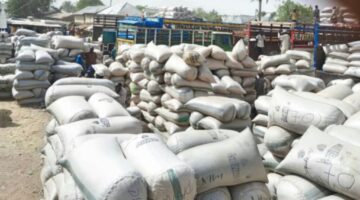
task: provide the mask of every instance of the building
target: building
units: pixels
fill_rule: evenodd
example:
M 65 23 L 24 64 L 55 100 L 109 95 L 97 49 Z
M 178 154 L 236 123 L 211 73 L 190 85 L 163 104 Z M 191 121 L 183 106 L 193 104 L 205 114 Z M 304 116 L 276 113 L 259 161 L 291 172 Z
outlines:
M 97 15 L 102 15 L 119 16 L 142 16 L 142 12 L 134 6 L 133 5 L 126 2 L 124 3 L 115 5 L 107 8 L 97 13 Z
M 44 33 L 50 31 L 57 30 L 61 30 L 67 26 L 66 22 L 63 22 L 51 20 L 35 19 L 33 17 L 29 17 L 25 19 L 13 18 L 8 19 L 7 22 L 11 30 L 11 32 L 15 32 L 18 28 L 24 28 L 33 30 L 40 33 Z
M 74 22 L 77 25 L 92 25 L 94 20 L 95 15 L 101 11 L 109 7 L 106 6 L 89 6 L 87 7 L 82 9 L 74 13 L 73 12 Z

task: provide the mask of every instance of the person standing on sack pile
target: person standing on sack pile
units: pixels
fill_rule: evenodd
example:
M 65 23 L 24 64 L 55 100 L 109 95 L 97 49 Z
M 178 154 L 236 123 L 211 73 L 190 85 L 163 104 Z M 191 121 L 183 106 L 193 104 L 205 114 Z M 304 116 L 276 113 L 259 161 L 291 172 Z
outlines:
M 332 10 L 331 18 L 330 19 L 331 23 L 336 24 L 338 23 L 338 20 L 339 10 L 335 5 Z
M 314 17 L 314 23 L 319 23 L 320 21 L 320 11 L 317 4 L 316 6 L 315 4 L 315 9 L 313 13 Z
M 84 77 L 94 78 L 95 72 L 95 71 L 92 65 L 96 64 L 97 56 L 95 52 L 94 51 L 94 47 L 91 47 L 90 51 L 89 52 L 84 54 L 85 58 L 85 66 L 86 66 L 84 71 L 85 71 Z
M 299 13 L 298 13 L 297 9 L 295 9 L 291 12 L 290 16 L 291 14 L 291 21 L 297 24 L 298 22 L 299 17 Z
M 265 40 L 266 38 L 263 32 L 263 30 L 260 30 L 258 35 L 256 37 L 256 47 L 258 54 L 258 56 L 263 55 L 264 50 L 265 46 Z
M 290 48 L 290 36 L 287 30 L 284 30 L 281 34 L 279 31 L 278 36 L 278 37 L 281 43 L 280 50 L 281 50 L 281 54 L 285 54 Z

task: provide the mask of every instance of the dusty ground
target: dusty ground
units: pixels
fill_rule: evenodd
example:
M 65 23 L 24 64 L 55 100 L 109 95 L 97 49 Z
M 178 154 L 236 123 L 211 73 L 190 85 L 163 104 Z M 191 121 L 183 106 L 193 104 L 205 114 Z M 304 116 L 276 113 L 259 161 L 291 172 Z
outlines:
M 0 200 L 39 200 L 42 196 L 42 187 L 40 181 L 41 160 L 40 155 L 40 151 L 43 145 L 43 130 L 49 120 L 50 115 L 44 111 L 44 109 L 32 107 L 28 108 L 20 108 L 15 101 L 0 101 Z

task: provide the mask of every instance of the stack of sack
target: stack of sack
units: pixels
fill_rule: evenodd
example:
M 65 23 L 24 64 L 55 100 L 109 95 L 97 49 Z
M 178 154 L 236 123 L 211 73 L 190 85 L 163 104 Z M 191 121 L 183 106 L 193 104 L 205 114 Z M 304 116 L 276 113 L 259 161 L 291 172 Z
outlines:
M 347 24 L 351 25 L 358 24 L 359 22 L 355 15 L 347 8 L 345 7 L 337 7 L 337 12 L 336 10 L 337 15 L 335 16 L 334 16 L 333 12 L 333 7 L 326 7 L 321 10 L 320 17 L 320 22 L 323 24 L 330 24 L 332 23 L 331 18 L 336 18 L 337 23 L 346 25 Z
M 5 99 L 12 98 L 12 90 L 13 84 L 15 77 L 16 64 L 14 63 L 10 63 L 6 64 L 0 64 L 0 99 Z
M 38 34 L 40 35 L 32 36 L 22 36 L 18 38 L 16 45 L 16 49 L 17 53 L 23 46 L 27 46 L 34 45 L 47 48 L 50 47 L 50 39 L 47 35 L 43 34 Z
M 19 104 L 39 104 L 44 102 L 44 98 L 47 88 L 50 86 L 49 77 L 51 65 L 53 64 L 54 60 L 50 54 L 46 51 L 42 50 L 37 50 L 25 49 L 19 51 L 16 60 L 17 60 L 16 67 L 15 78 L 12 91 L 13 97 L 17 100 Z
M 201 54 L 206 59 L 202 67 L 202 68 L 206 67 L 206 73 L 210 74 L 208 68 L 213 75 L 213 78 L 207 78 L 211 85 L 213 94 L 223 96 L 231 97 L 244 100 L 251 103 L 256 99 L 256 94 L 255 85 L 257 73 L 256 64 L 248 55 L 246 47 L 243 41 L 241 39 L 235 46 L 232 52 L 227 52 L 215 45 L 211 45 L 207 47 L 193 45 L 192 49 L 190 45 L 184 47 L 184 49 L 191 49 Z
M 199 130 L 227 129 L 230 130 L 241 131 L 246 128 L 251 126 L 251 121 L 250 117 L 251 111 L 251 105 L 244 101 L 233 98 L 217 96 L 206 96 L 204 97 L 197 97 L 188 101 L 185 105 L 185 109 L 192 111 L 189 121 L 192 129 Z
M 81 74 L 83 70 L 83 66 L 80 65 L 80 64 L 73 62 L 69 62 L 61 60 L 58 60 L 52 65 L 50 70 L 51 72 L 51 80 L 50 80 L 52 83 L 57 81 L 58 80 L 63 78 L 74 77 L 79 77 Z
M 321 91 L 326 87 L 324 81 L 318 78 L 311 77 L 303 75 L 280 75 L 273 81 L 272 86 L 273 88 L 280 87 L 288 91 L 293 92 L 311 92 L 315 93 Z M 274 90 L 267 92 L 267 95 L 259 96 L 254 104 L 257 114 L 253 120 L 252 119 L 253 124 L 252 128 L 253 132 L 259 143 L 263 143 L 265 134 L 268 130 L 268 126 L 269 120 L 268 113 L 271 106 L 271 101 Z
M 144 75 L 144 79 L 141 81 L 145 87 L 139 91 L 136 91 L 136 88 L 130 87 L 131 91 L 139 92 L 140 102 L 136 105 L 141 109 L 143 116 L 144 120 L 148 123 L 148 128 L 154 132 L 164 132 L 166 131 L 164 123 L 167 121 L 164 117 L 167 116 L 173 119 L 174 115 L 168 116 L 170 111 L 163 108 L 161 99 L 164 93 L 163 89 L 164 81 L 164 69 L 167 62 L 169 62 L 169 58 L 173 54 L 168 46 L 160 45 L 157 46 L 151 42 L 146 46 L 143 59 L 141 61 L 141 67 L 143 70 Z M 130 50 L 130 57 L 136 58 L 136 55 L 140 56 L 140 52 L 137 53 Z M 133 74 L 129 76 L 133 81 Z
M 56 82 L 52 89 L 47 91 L 47 110 L 53 117 L 46 128 L 45 140 L 46 144 L 42 152 L 43 166 L 41 173 L 41 179 L 44 189 L 44 199 L 74 199 L 78 200 L 95 198 L 100 199 L 105 196 L 112 199 L 122 199 L 139 198 L 147 194 L 144 182 L 139 174 L 126 162 L 118 142 L 131 137 L 142 132 L 142 123 L 130 115 L 128 111 L 117 102 L 112 82 L 105 80 L 74 78 L 67 78 Z M 137 191 L 132 193 L 129 189 Z
M 352 134 L 359 130 L 350 130 L 360 128 L 357 124 L 360 122 L 357 114 L 360 110 L 359 94 L 357 90 L 352 90 L 353 83 L 348 80 L 336 80 L 331 83 L 330 86 L 315 93 L 303 91 L 297 91 L 289 92 L 280 87 L 276 87 L 274 91 L 268 96 L 263 97 L 259 97 L 255 104 L 259 114 L 254 120 L 255 126 L 260 126 L 264 127 L 263 147 L 260 149 L 265 167 L 270 172 L 268 175 L 269 182 L 268 184 L 271 194 L 278 199 L 293 199 L 294 196 L 298 198 L 303 197 L 315 199 L 321 199 L 331 195 L 335 192 L 342 193 L 334 196 L 344 200 L 349 198 L 340 198 L 344 195 L 357 199 L 359 194 L 354 194 L 349 185 L 346 189 L 333 185 L 337 183 L 341 185 L 345 183 L 333 182 L 331 178 L 322 174 L 326 169 L 340 180 L 345 172 L 356 180 L 358 176 L 351 172 L 353 162 L 336 162 L 331 160 L 341 158 L 338 154 L 342 151 L 342 147 L 348 147 L 355 143 L 357 136 Z M 339 139 L 349 143 L 340 145 L 341 141 L 336 142 L 335 141 Z M 336 143 L 331 145 L 326 143 L 331 139 Z M 333 166 L 337 163 L 340 163 L 339 167 Z M 337 138 L 331 138 L 331 134 Z M 350 127 L 346 130 L 344 126 Z M 320 137 L 321 133 L 326 135 Z M 317 144 L 312 146 L 312 142 Z M 330 156 L 329 153 L 335 153 Z
M 104 196 L 110 199 L 130 200 L 135 198 L 139 200 L 156 199 L 195 199 L 199 200 L 212 199 L 230 200 L 235 199 L 271 199 L 271 194 L 266 185 L 267 179 L 266 172 L 251 131 L 247 129 L 241 132 L 226 130 L 215 130 L 180 132 L 172 135 L 166 143 L 157 134 L 137 134 L 142 130 L 137 129 L 134 122 L 124 122 L 129 116 L 121 116 L 97 119 L 101 114 L 114 113 L 113 105 L 101 100 L 103 93 L 92 94 L 88 102 L 84 98 L 76 96 L 69 96 L 61 98 L 49 105 L 47 109 L 55 117 L 46 128 L 47 140 L 48 142 L 44 150 L 44 165 L 41 175 L 44 186 L 45 199 L 61 199 L 65 197 L 69 199 L 104 199 Z M 61 112 L 63 108 L 73 104 L 74 111 L 70 113 Z
M 59 59 L 65 61 L 70 62 L 74 62 L 77 56 L 85 52 L 89 52 L 90 50 L 90 45 L 84 43 L 83 39 L 72 36 L 62 36 L 56 35 L 52 37 L 51 42 L 52 48 L 57 50 L 58 51 Z
M 227 200 L 236 199 L 271 199 L 271 194 L 265 183 L 267 182 L 266 172 L 261 161 L 261 157 L 257 149 L 251 130 L 247 129 L 241 132 L 220 129 L 218 130 L 191 130 L 184 132 L 179 132 L 171 135 L 167 141 L 168 148 L 182 161 L 189 165 L 193 169 L 196 180 L 197 195 L 194 199 L 198 200 L 215 199 Z
M 7 61 L 8 59 L 13 57 L 13 51 L 14 47 L 13 43 L 12 43 L 10 38 L 8 38 L 8 34 L 5 32 L 0 32 L 0 63 L 2 64 L 7 63 Z
M 129 95 L 127 97 L 126 104 L 132 106 L 136 106 L 140 101 L 140 92 L 142 89 L 146 89 L 146 85 L 148 81 L 146 80 L 142 66 L 142 61 L 144 58 L 146 45 L 136 45 L 130 46 L 124 45 L 118 48 L 118 54 L 116 58 L 116 61 L 122 64 L 128 71 L 127 75 L 124 77 L 125 89 Z
M 174 52 L 164 66 L 164 89 L 165 93 L 161 98 L 162 107 L 155 110 L 161 117 L 159 119 L 163 120 L 163 124 L 168 134 L 167 136 L 179 131 L 184 130 L 190 126 L 189 120 L 191 111 L 186 109 L 185 106 L 187 102 L 194 98 L 204 96 L 208 96 L 212 89 L 211 83 L 214 82 L 214 79 L 207 62 L 203 62 L 205 61 L 204 57 L 208 57 L 201 52 L 202 49 L 207 52 L 211 52 L 212 47 L 199 47 L 195 45 L 183 45 L 185 44 L 171 47 L 172 52 Z M 156 125 L 158 125 L 159 121 L 156 121 Z
M 259 62 L 258 60 L 260 74 L 261 73 L 265 79 L 266 85 L 266 90 L 269 90 L 273 89 L 272 84 L 273 80 L 277 77 L 281 75 L 300 74 L 312 75 L 308 73 L 311 67 L 311 54 L 307 52 L 303 51 L 293 50 L 288 50 L 285 54 L 272 56 L 261 56 Z
M 194 12 L 190 10 L 186 7 L 181 7 L 172 7 L 162 8 L 152 16 L 157 17 L 162 17 L 172 19 L 191 19 L 195 18 Z
M 229 85 L 231 87 L 235 86 L 231 80 L 227 77 L 221 77 L 221 80 L 225 85 L 230 93 L 230 97 L 233 97 L 244 100 L 252 104 L 255 100 L 257 96 L 256 89 L 255 90 L 256 85 L 256 81 L 258 74 L 257 65 L 255 61 L 248 55 L 248 51 L 245 45 L 243 40 L 240 40 L 233 48 L 232 52 L 226 52 L 227 58 L 225 62 L 225 66 L 227 66 L 230 72 L 231 78 L 241 86 L 241 87 L 236 86 L 238 89 L 234 91 L 231 89 L 229 91 Z M 236 96 L 241 94 L 243 97 L 241 98 Z
M 129 70 L 121 63 L 117 61 L 115 61 L 111 63 L 108 68 L 110 72 L 110 80 L 114 82 L 116 84 L 120 84 L 121 86 L 125 86 L 126 84 L 127 77 L 129 73 Z
M 360 78 L 360 41 L 355 41 L 347 44 L 335 45 L 328 45 L 324 47 L 324 50 L 327 56 L 326 62 L 323 67 L 323 71 L 336 74 L 341 74 L 349 76 L 354 77 Z

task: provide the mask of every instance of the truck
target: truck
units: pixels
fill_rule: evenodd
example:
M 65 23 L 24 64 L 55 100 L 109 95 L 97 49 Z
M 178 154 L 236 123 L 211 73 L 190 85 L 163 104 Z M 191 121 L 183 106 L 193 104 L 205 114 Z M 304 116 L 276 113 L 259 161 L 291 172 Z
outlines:
M 298 24 L 291 22 L 261 22 L 253 21 L 248 24 L 246 36 L 248 38 L 250 38 L 249 47 L 249 53 L 252 58 L 255 59 L 259 56 L 255 49 L 256 45 L 256 41 L 250 39 L 256 37 L 261 29 L 266 37 L 265 47 L 264 54 L 269 55 L 276 54 L 280 53 L 280 43 L 278 39 L 278 33 L 286 30 L 290 35 L 291 49 L 296 49 L 314 52 L 314 63 L 316 66 L 316 51 L 321 45 L 332 44 L 338 44 L 347 43 L 353 41 L 360 40 L 360 27 L 358 26 L 323 24 L 316 23 L 314 24 Z
M 214 44 L 220 46 L 225 50 L 230 51 L 235 43 L 234 39 L 241 37 L 241 32 L 246 26 L 238 24 L 228 24 L 207 22 L 189 21 L 176 20 L 160 18 L 127 17 L 126 18 L 117 22 L 117 45 L 128 44 L 145 44 L 151 41 L 159 45 L 161 44 L 170 46 L 185 43 L 197 44 L 206 46 Z

